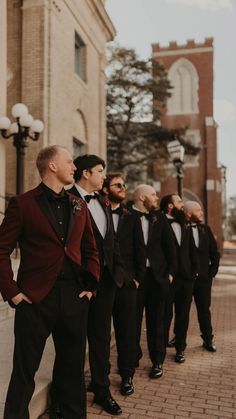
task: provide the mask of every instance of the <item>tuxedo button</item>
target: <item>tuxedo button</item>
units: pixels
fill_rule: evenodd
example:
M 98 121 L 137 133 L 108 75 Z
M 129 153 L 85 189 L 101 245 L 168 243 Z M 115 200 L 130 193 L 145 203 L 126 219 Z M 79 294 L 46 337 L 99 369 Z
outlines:
M 59 221 L 59 224 L 62 225 L 62 221 Z

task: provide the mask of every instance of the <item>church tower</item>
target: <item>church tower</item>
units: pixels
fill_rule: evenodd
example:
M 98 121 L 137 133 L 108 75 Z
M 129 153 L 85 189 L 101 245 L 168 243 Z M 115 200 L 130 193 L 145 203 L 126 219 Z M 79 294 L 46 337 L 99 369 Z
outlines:
M 213 114 L 213 55 L 214 51 L 212 38 L 206 38 L 204 43 L 197 43 L 193 40 L 188 40 L 185 45 L 179 45 L 175 42 L 170 42 L 168 47 L 161 47 L 158 43 L 152 45 L 153 59 L 163 63 L 168 72 L 168 76 L 172 86 L 172 96 L 168 99 L 165 111 L 161 119 L 162 126 L 170 129 L 187 128 L 185 137 L 185 141 L 200 149 L 198 155 L 190 155 L 186 154 L 184 166 L 183 195 L 184 200 L 197 200 L 204 208 L 206 220 L 212 228 L 221 248 L 222 242 L 222 229 L 221 170 L 217 161 L 217 126 Z M 166 176 L 161 181 L 161 196 L 169 193 L 176 192 L 177 186 L 172 163 L 166 167 Z M 160 180 L 159 166 L 154 167 L 154 180 Z

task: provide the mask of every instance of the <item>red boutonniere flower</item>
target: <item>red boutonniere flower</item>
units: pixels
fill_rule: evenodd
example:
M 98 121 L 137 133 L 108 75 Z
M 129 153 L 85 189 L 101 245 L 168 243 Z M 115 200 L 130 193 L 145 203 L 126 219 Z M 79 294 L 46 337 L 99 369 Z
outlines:
M 83 205 L 83 204 L 82 200 L 74 199 L 72 200 L 73 214 L 75 214 L 78 210 L 80 211 Z
M 124 207 L 122 207 L 122 215 L 125 215 L 123 216 L 130 214 L 130 212 Z
M 150 219 L 152 222 L 156 222 L 158 218 L 156 213 L 155 212 L 151 212 L 150 215 Z
M 103 202 L 106 207 L 110 206 L 110 202 L 108 197 L 106 196 L 104 196 L 103 201 Z

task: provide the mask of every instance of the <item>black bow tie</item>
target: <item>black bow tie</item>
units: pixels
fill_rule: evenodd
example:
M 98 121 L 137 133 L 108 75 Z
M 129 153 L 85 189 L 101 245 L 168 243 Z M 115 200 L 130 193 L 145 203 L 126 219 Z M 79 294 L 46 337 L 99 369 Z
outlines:
M 121 206 L 117 207 L 116 209 L 112 210 L 112 214 L 122 215 L 122 211 L 123 213 L 122 208 Z
M 193 228 L 197 228 L 197 224 L 191 224 L 192 229 Z
M 97 199 L 98 196 L 95 194 L 91 195 L 85 195 L 84 198 L 85 199 L 87 203 L 89 203 L 91 199 Z
M 175 223 L 177 221 L 175 219 L 169 218 L 168 219 L 169 224 Z
M 152 215 L 151 214 L 146 212 L 145 214 L 145 212 L 137 211 L 136 211 L 140 218 L 144 216 L 148 221 L 152 219 Z

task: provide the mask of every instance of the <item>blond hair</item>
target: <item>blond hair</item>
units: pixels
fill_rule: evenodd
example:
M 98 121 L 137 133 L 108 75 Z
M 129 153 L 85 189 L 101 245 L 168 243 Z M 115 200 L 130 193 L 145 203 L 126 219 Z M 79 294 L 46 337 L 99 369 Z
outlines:
M 40 175 L 42 177 L 45 173 L 48 167 L 48 165 L 51 159 L 57 155 L 59 150 L 61 147 L 57 145 L 51 145 L 53 146 L 49 146 L 42 149 L 40 151 L 38 154 L 36 161 L 36 165 Z

